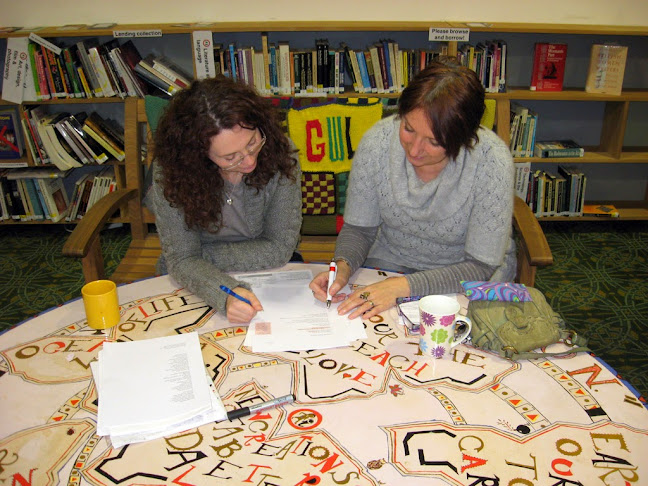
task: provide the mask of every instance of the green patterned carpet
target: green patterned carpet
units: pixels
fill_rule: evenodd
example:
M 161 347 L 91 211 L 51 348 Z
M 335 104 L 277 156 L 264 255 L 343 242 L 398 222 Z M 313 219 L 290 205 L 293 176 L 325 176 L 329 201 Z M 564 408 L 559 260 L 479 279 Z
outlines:
M 542 223 L 555 259 L 554 265 L 539 272 L 536 285 L 547 297 L 552 306 L 564 317 L 570 327 L 589 338 L 591 348 L 644 396 L 648 398 L 648 223 L 630 222 L 577 223 Z M 78 297 L 83 283 L 79 261 L 61 256 L 61 249 L 67 233 L 62 226 L 28 226 L 0 225 L 0 284 L 1 300 L 0 332 L 52 307 Z M 130 238 L 128 229 L 107 230 L 104 236 L 104 257 L 110 274 L 126 250 Z

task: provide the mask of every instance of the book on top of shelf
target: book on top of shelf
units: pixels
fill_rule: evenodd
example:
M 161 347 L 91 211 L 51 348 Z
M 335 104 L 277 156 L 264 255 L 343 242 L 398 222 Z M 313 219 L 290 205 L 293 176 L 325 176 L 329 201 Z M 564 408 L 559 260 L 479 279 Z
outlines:
M 70 169 L 62 171 L 55 167 L 38 167 L 40 168 L 18 169 L 7 170 L 3 177 L 10 179 L 32 178 L 36 179 L 41 178 L 63 178 L 70 174 L 74 169 Z
M 593 44 L 591 50 L 590 61 L 585 91 L 589 93 L 598 93 L 620 95 L 622 90 L 628 47 L 624 46 L 609 44 Z
M 543 43 L 536 43 L 534 49 L 534 54 L 530 90 L 535 91 L 562 91 L 567 52 L 567 44 Z
M 619 211 L 614 205 L 610 204 L 584 204 L 582 214 L 584 216 L 611 217 L 619 217 Z
M 543 158 L 582 157 L 584 156 L 584 148 L 574 141 L 575 140 L 567 140 L 537 141 L 535 144 L 534 156 Z
M 153 69 L 146 60 L 140 60 L 135 66 L 134 71 L 139 77 L 148 83 L 153 87 L 157 88 L 162 91 L 166 95 L 171 96 L 180 90 L 180 88 L 158 72 Z
M 184 70 L 167 58 L 163 56 L 154 56 L 152 60 L 152 67 L 173 81 L 182 88 L 188 87 L 191 83 L 192 77 L 185 72 Z

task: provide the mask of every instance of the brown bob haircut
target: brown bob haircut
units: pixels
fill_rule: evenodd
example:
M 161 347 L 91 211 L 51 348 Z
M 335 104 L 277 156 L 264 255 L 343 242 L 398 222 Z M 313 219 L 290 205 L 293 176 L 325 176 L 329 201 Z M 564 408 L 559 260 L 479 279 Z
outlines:
M 477 132 L 485 109 L 485 91 L 475 72 L 449 59 L 443 59 L 429 64 L 425 69 L 418 73 L 403 91 L 398 102 L 398 113 L 401 118 L 416 109 L 422 109 L 425 113 L 437 142 L 443 147 L 450 158 L 455 159 L 462 147 L 471 148 L 478 140 Z

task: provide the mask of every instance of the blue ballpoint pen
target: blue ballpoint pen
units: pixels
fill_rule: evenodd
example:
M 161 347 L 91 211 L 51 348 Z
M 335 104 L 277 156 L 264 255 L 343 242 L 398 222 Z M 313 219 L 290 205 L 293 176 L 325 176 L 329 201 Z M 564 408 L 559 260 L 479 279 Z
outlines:
M 251 305 L 251 302 L 247 299 L 239 295 L 229 288 L 223 285 L 220 285 L 220 289 L 226 293 L 248 304 L 249 305 Z

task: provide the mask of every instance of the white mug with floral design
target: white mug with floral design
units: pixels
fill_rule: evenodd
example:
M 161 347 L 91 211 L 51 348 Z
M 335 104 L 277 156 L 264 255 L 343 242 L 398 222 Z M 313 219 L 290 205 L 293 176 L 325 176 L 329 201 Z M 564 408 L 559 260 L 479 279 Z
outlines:
M 452 348 L 466 339 L 471 331 L 471 322 L 469 318 L 462 316 L 456 317 L 461 307 L 455 298 L 443 295 L 429 295 L 419 300 L 420 321 L 420 332 L 419 349 L 423 355 L 435 358 L 442 358 L 448 354 Z

